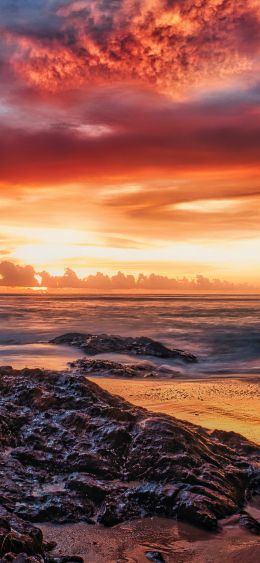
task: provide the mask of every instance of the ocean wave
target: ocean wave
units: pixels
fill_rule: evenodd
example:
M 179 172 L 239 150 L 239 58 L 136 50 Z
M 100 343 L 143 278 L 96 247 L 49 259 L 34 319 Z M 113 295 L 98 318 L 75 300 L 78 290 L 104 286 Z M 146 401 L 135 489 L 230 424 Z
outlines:
M 260 298 L 253 296 L 157 296 L 56 296 L 21 296 L 0 296 L 0 317 L 1 321 L 0 338 L 0 346 L 24 345 L 28 357 L 35 357 L 26 346 L 46 343 L 52 338 L 66 332 L 76 331 L 80 332 L 118 334 L 124 336 L 147 336 L 159 340 L 168 346 L 186 350 L 197 355 L 200 359 L 197 366 L 185 367 L 185 371 L 210 372 L 216 370 L 257 372 L 260 365 Z M 47 346 L 43 358 L 47 357 Z

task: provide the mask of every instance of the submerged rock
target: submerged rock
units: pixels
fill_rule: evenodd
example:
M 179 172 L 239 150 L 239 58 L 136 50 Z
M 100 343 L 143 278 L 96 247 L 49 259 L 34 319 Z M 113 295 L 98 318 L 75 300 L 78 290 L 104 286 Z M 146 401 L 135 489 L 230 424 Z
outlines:
M 243 508 L 246 493 L 256 481 L 257 471 L 254 466 L 256 447 L 238 436 L 239 448 L 233 449 L 234 435 L 209 436 L 204 429 L 165 415 L 150 413 L 108 393 L 79 373 L 22 369 L 0 368 L 0 504 L 3 514 L 26 527 L 25 521 L 36 522 L 44 521 L 58 523 L 85 521 L 110 526 L 130 519 L 156 515 L 183 520 L 214 530 L 218 520 Z M 22 526 L 20 533 L 23 537 L 20 544 L 5 530 L 2 556 L 8 551 L 23 553 L 41 554 L 44 549 L 42 540 L 35 528 L 28 524 L 27 533 Z
M 125 364 L 108 360 L 94 360 L 86 358 L 81 358 L 77 360 L 69 363 L 70 367 L 80 373 L 97 377 L 128 378 L 130 379 L 135 378 L 175 378 L 182 374 L 177 371 L 163 365 L 163 369 L 149 362 L 145 362 L 132 364 Z
M 115 353 L 130 354 L 146 356 L 151 356 L 163 358 L 170 358 L 179 360 L 190 363 L 198 361 L 194 355 L 181 350 L 169 349 L 161 343 L 153 340 L 147 337 L 125 337 L 113 335 L 102 334 L 98 335 L 78 333 L 68 333 L 52 339 L 50 342 L 57 345 L 61 344 L 73 346 L 79 348 L 87 355 L 92 356 L 103 353 Z

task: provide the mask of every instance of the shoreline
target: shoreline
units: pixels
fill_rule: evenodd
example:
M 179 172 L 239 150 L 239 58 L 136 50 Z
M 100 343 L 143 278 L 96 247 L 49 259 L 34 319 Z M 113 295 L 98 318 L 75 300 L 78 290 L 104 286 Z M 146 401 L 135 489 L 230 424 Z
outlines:
M 162 296 L 176 297 L 183 296 L 191 297 L 216 296 L 226 296 L 230 297 L 249 296 L 253 296 L 260 297 L 260 288 L 256 287 L 245 289 L 227 289 L 223 290 L 209 289 L 183 289 L 174 290 L 164 289 L 142 289 L 132 288 L 131 290 L 127 289 L 107 289 L 102 292 L 100 289 L 92 288 L 86 288 L 85 290 L 82 288 L 55 288 L 39 286 L 17 287 L 5 286 L 1 286 L 0 295 L 35 296 L 37 295 L 41 296 L 45 295 L 60 296 L 88 296 L 103 297 L 112 295 L 113 296 L 120 296 L 120 295 L 128 297 L 141 295 L 145 297 Z
M 190 379 L 178 378 L 169 380 L 163 379 L 154 379 L 150 380 L 106 378 L 98 376 L 87 378 L 96 383 L 106 390 L 125 399 L 133 404 L 154 412 L 159 412 L 206 428 L 210 430 L 223 430 L 228 432 L 232 431 L 242 435 L 256 444 L 260 444 L 260 416 L 259 412 L 260 396 L 259 377 L 240 376 L 229 378 L 222 377 L 202 379 L 194 378 Z
M 77 555 L 81 556 L 85 563 L 148 563 L 147 552 L 159 552 L 165 563 L 184 563 L 188 561 L 192 563 L 243 563 L 259 563 L 260 538 L 239 527 L 236 521 L 236 515 L 223 520 L 221 530 L 215 533 L 203 530 L 187 523 L 156 517 L 139 520 L 129 521 L 110 528 L 105 528 L 97 525 L 93 526 L 83 523 L 56 526 L 43 523 L 40 527 L 47 541 L 54 541 L 58 544 L 54 551 L 55 556 L 59 557 L 64 550 L 72 556 Z M 160 560 L 152 559 L 156 562 Z

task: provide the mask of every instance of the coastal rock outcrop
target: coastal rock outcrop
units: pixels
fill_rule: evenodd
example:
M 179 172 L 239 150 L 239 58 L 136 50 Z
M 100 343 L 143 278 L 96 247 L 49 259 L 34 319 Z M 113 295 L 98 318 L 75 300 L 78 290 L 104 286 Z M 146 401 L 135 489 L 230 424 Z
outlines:
M 43 539 L 43 535 L 41 530 L 33 525 L 21 519 L 14 514 L 9 512 L 0 504 L 0 563 L 60 563 L 57 559 L 52 557 L 50 553 L 57 544 L 51 543 L 45 543 Z M 62 556 L 63 563 L 69 563 L 69 561 L 76 563 L 84 563 L 81 557 L 74 558 Z
M 246 492 L 252 490 L 252 483 L 257 481 L 256 447 L 252 445 L 252 461 L 250 457 L 250 443 L 237 436 L 238 449 L 233 449 L 234 435 L 209 436 L 206 430 L 165 415 L 151 413 L 108 393 L 79 373 L 45 371 L 38 369 L 15 370 L 8 366 L 0 368 L 0 504 L 5 518 L 13 518 L 15 522 L 30 522 L 26 535 L 22 529 L 21 534 L 29 538 L 25 542 L 27 552 L 39 554 L 44 549 L 39 533 L 30 524 L 44 521 L 58 523 L 85 521 L 91 523 L 99 522 L 109 527 L 130 519 L 156 515 L 181 519 L 212 530 L 217 528 L 218 520 L 243 508 Z M 2 526 L 8 533 L 4 537 L 1 556 L 5 555 L 10 537 L 7 525 L 2 518 Z
M 149 362 L 143 362 L 132 364 L 125 364 L 108 360 L 83 358 L 69 363 L 70 368 L 79 373 L 92 376 L 99 377 L 126 378 L 132 379 L 135 378 L 164 378 L 168 379 L 177 377 L 182 374 L 169 366 L 157 366 Z
M 192 363 L 197 361 L 196 356 L 182 350 L 168 348 L 159 342 L 143 336 L 134 338 L 132 337 L 125 337 L 114 335 L 101 334 L 97 335 L 78 333 L 67 333 L 51 340 L 51 343 L 59 345 L 60 344 L 72 346 L 80 349 L 85 354 L 91 356 L 103 353 L 114 353 L 129 354 L 145 356 L 152 356 L 162 358 L 169 358 L 184 361 L 182 362 Z
M 0 509 L 0 554 L 2 558 L 9 554 L 9 561 L 15 558 L 18 554 L 22 553 L 27 556 L 31 556 L 35 555 L 39 557 L 43 557 L 45 551 L 45 547 L 43 543 L 43 539 L 41 530 L 22 520 L 11 514 L 1 506 Z

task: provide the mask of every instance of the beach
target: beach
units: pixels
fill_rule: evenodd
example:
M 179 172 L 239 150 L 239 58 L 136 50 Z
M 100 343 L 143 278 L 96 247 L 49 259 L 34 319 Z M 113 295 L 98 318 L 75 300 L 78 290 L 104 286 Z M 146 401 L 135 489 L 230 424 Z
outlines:
M 260 378 L 255 376 L 237 376 L 236 378 L 214 377 L 206 379 L 187 380 L 182 379 L 157 381 L 131 380 L 126 380 L 103 378 L 90 378 L 109 392 L 120 396 L 134 404 L 155 412 L 160 412 L 213 430 L 217 429 L 239 433 L 255 443 L 260 443 L 260 416 L 259 412 L 260 396 Z
M 62 526 L 40 525 L 45 537 L 49 541 L 58 542 L 55 552 L 57 556 L 65 550 L 72 555 L 79 555 L 83 558 L 85 563 L 148 563 L 149 559 L 147 554 L 159 552 L 162 556 L 165 563 L 221 563 L 259 563 L 260 539 L 238 526 L 235 518 L 230 518 L 223 521 L 221 531 L 217 533 L 211 533 L 184 523 L 178 523 L 162 518 L 154 518 L 138 520 L 118 525 L 111 529 L 104 528 L 99 526 L 90 526 L 84 523 Z
M 213 296 L 203 299 L 192 296 L 154 296 L 140 299 L 132 296 L 38 296 L 10 296 L 0 299 L 1 316 L 0 349 L 3 392 L 3 419 L 11 432 L 3 433 L 2 463 L 5 504 L 12 515 L 11 523 L 19 534 L 20 517 L 42 529 L 45 544 L 55 542 L 56 546 L 50 554 L 51 560 L 62 556 L 81 557 L 84 563 L 187 563 L 259 563 L 260 546 L 257 524 L 254 532 L 243 525 L 243 511 L 259 522 L 260 517 L 259 496 L 251 496 L 248 502 L 244 482 L 233 482 L 233 476 L 244 471 L 253 475 L 258 466 L 256 444 L 260 444 L 260 405 L 259 296 Z M 25 411 L 28 419 L 22 434 L 12 435 Z M 121 448 L 127 452 L 132 451 L 127 478 Z M 135 435 L 141 431 L 139 452 L 135 455 Z M 168 487 L 172 488 L 172 511 L 168 512 Z M 169 473 L 171 465 L 171 455 L 176 456 L 173 473 Z M 10 414 L 14 400 L 16 404 L 13 423 Z M 21 466 L 23 490 L 19 487 Z M 136 417 L 135 425 L 126 419 Z M 134 414 L 134 407 L 148 410 L 141 410 Z M 228 459 L 223 460 L 221 447 Z M 139 429 L 137 420 L 144 419 Z M 131 403 L 127 407 L 120 398 Z M 199 450 L 206 441 L 206 450 Z M 14 511 L 13 494 L 16 499 Z

